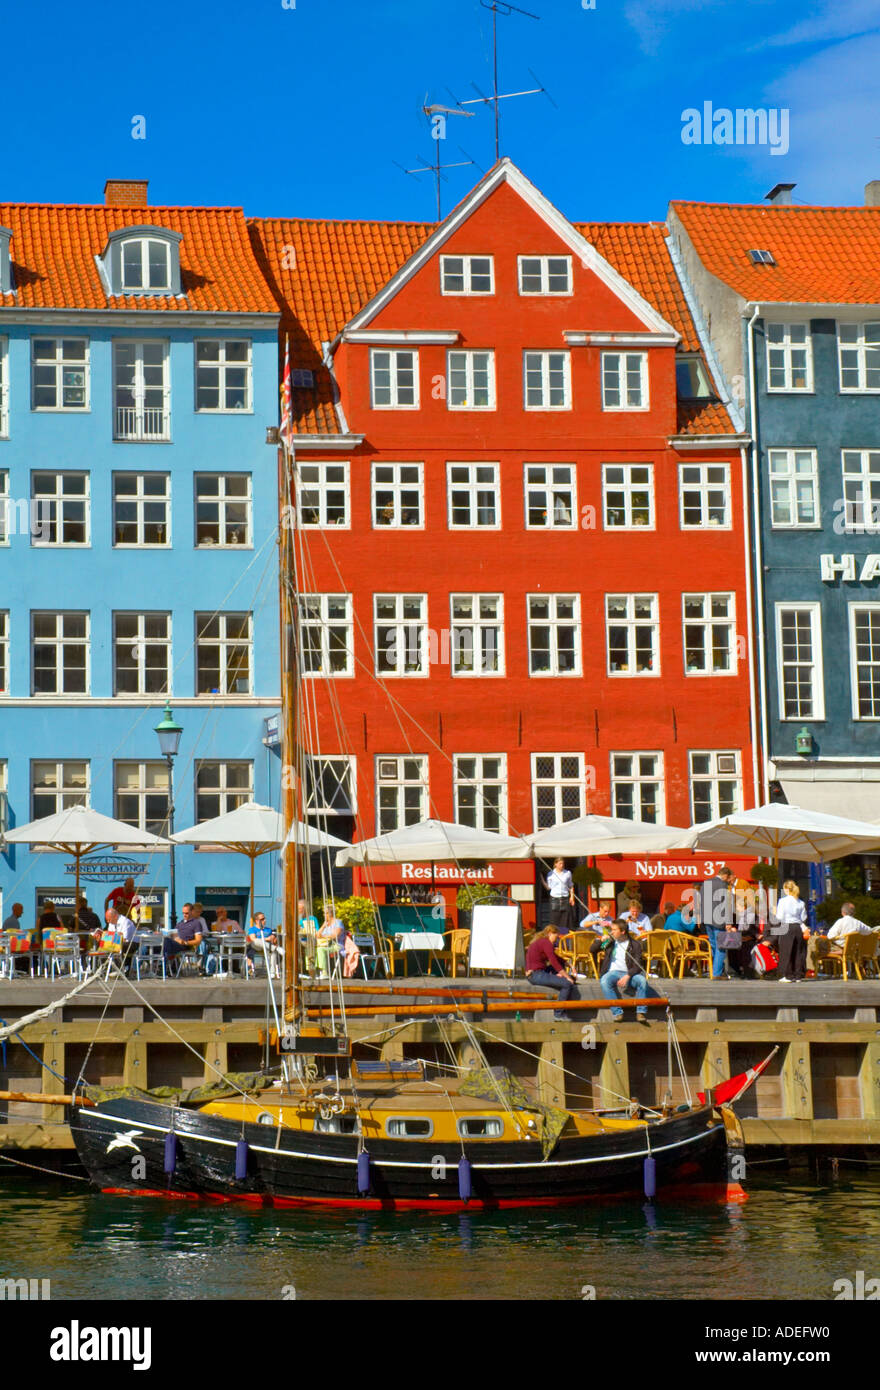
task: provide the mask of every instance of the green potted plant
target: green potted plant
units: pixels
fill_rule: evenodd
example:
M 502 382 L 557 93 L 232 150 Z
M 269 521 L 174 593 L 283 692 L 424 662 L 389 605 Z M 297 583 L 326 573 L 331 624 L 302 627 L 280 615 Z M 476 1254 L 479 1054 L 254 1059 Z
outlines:
M 749 875 L 751 881 L 756 882 L 768 892 L 778 886 L 779 875 L 777 867 L 765 862 L 759 861 L 750 868 Z

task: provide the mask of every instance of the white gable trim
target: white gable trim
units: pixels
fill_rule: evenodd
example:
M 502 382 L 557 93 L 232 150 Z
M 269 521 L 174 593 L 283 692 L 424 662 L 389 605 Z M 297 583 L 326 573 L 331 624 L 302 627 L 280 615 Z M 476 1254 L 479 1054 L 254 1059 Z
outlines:
M 375 296 L 346 326 L 343 332 L 364 329 L 452 235 L 487 199 L 502 183 L 507 182 L 532 209 L 539 215 L 589 271 L 593 272 L 641 321 L 649 332 L 672 336 L 677 343 L 680 335 L 595 249 L 522 173 L 509 159 L 503 158 L 487 175 Z M 339 334 L 332 351 L 342 338 Z

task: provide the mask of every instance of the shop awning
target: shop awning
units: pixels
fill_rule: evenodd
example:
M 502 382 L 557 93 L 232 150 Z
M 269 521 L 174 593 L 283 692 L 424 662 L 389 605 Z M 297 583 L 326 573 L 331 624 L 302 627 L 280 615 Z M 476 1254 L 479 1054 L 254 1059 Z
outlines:
M 777 764 L 777 778 L 789 803 L 799 805 L 805 809 L 873 823 L 880 821 L 880 765 L 865 765 L 845 769 L 817 766 L 781 766 Z

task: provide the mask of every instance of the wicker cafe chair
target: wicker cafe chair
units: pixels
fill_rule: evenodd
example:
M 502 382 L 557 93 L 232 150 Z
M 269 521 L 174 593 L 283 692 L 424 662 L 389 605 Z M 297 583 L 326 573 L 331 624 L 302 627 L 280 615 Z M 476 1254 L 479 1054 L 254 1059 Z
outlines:
M 598 980 L 598 969 L 596 958 L 591 952 L 590 948 L 597 938 L 597 934 L 591 931 L 583 930 L 571 933 L 566 939 L 566 946 L 560 946 L 557 942 L 556 955 L 569 965 L 573 974 L 585 973 Z
M 406 953 L 397 950 L 393 939 L 382 933 L 377 933 L 376 942 L 377 952 L 383 964 L 387 978 L 392 978 L 397 974 L 397 961 L 403 961 L 405 970 Z
M 848 980 L 850 971 L 862 982 L 865 978 L 863 963 L 865 956 L 864 943 L 870 953 L 868 959 L 873 961 L 876 950 L 876 942 L 858 932 L 851 932 L 844 938 L 843 951 L 838 954 L 828 954 L 821 961 L 826 974 L 836 975 L 841 973 L 844 980 Z
M 677 966 L 677 978 L 683 978 L 687 967 L 693 966 L 694 974 L 711 976 L 712 958 L 711 946 L 708 938 L 681 932 L 668 933 L 674 939 L 670 944 L 671 967 L 674 976 Z
M 675 956 L 676 938 L 680 934 L 670 930 L 656 929 L 647 934 L 645 938 L 645 973 L 674 977 L 675 969 Z
M 449 938 L 450 944 L 449 950 L 450 966 L 450 974 L 453 979 L 457 977 L 459 960 L 464 963 L 464 971 L 466 975 L 469 956 L 470 929 L 454 928 L 446 934 Z
M 868 977 L 876 978 L 880 977 L 880 934 L 875 930 L 869 935 L 859 933 L 859 939 L 861 950 L 861 965 L 864 972 L 863 978 Z

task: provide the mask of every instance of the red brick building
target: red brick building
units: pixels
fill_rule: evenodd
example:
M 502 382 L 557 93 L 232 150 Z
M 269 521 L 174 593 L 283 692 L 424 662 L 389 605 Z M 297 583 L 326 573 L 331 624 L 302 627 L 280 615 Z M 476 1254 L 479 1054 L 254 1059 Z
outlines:
M 519 832 L 589 811 L 685 825 L 754 802 L 755 773 L 751 726 L 752 651 L 741 442 L 715 387 L 659 224 L 575 224 L 566 220 L 506 159 L 439 225 L 257 220 L 249 224 L 258 258 L 283 307 L 294 379 L 301 638 L 322 765 L 315 800 L 361 838 L 429 814 Z

